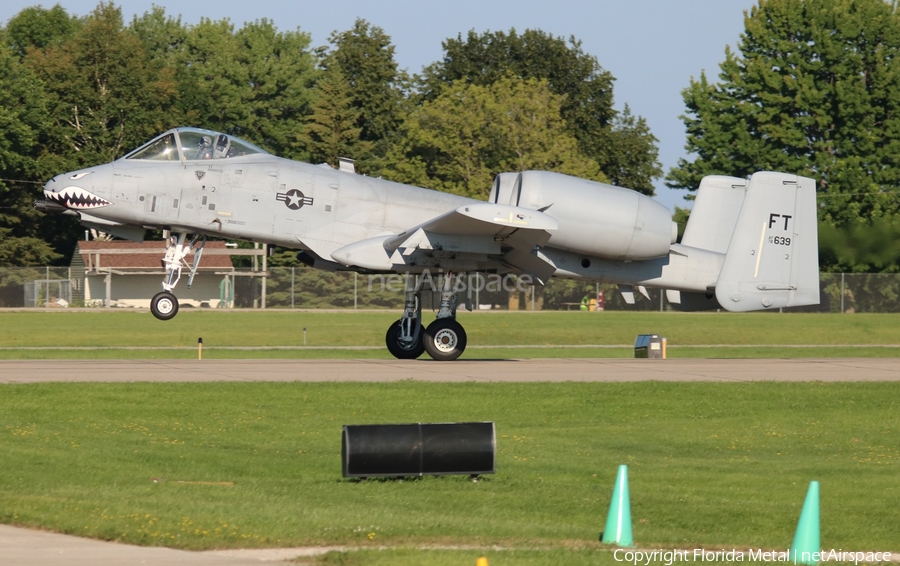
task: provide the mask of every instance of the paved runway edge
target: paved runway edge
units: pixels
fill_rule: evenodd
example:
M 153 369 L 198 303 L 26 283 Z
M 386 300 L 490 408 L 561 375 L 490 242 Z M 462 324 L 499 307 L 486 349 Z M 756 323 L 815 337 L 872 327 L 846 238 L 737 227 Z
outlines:
M 10 360 L 0 361 L 0 384 L 66 382 L 387 382 L 407 380 L 430 382 L 619 382 L 646 381 L 723 382 L 778 381 L 810 382 L 865 381 L 900 381 L 900 364 L 889 358 L 828 358 L 824 359 L 682 359 L 654 360 L 624 359 L 554 359 L 458 360 L 454 362 L 436 362 L 429 360 Z
M 143 547 L 83 538 L 67 535 L 4 525 L 0 525 L 0 555 L 2 563 L 19 566 L 55 566 L 59 565 L 74 566 L 132 566 L 136 564 L 176 566 L 259 566 L 261 560 L 236 556 L 225 556 L 206 553 L 184 551 L 161 547 Z

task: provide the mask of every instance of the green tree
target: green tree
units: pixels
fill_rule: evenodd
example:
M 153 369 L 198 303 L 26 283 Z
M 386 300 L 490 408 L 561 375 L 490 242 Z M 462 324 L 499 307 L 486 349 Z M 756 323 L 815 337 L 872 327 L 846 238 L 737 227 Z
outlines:
M 821 223 L 819 227 L 819 243 L 820 267 L 825 271 L 833 272 L 866 273 L 878 272 L 889 273 L 900 273 L 900 222 L 878 218 L 871 222 L 857 223 L 839 227 L 835 227 L 827 223 Z
M 362 128 L 357 126 L 360 113 L 359 109 L 353 105 L 353 100 L 349 93 L 349 85 L 343 74 L 339 65 L 331 64 L 315 87 L 316 97 L 307 125 L 310 154 L 314 162 L 325 162 L 337 168 L 339 157 L 355 157 L 366 154 L 370 150 L 371 142 L 360 140 Z
M 74 217 L 38 214 L 31 203 L 41 197 L 41 185 L 50 176 L 83 166 L 110 161 L 159 132 L 174 91 L 174 85 L 164 68 L 149 61 L 136 36 L 123 27 L 120 9 L 102 2 L 89 16 L 79 20 L 69 33 L 55 33 L 53 39 L 29 45 L 21 65 L 13 66 L 5 53 L 2 59 L 2 111 L 12 122 L 4 128 L 6 141 L 15 139 L 16 173 L 4 171 L 4 177 L 32 181 L 18 184 L 2 199 L 10 212 L 1 224 L 10 229 L 9 238 L 21 238 L 21 242 L 9 244 L 15 253 L 39 261 L 48 261 L 54 257 L 36 243 L 38 238 L 50 244 L 57 254 L 70 255 L 80 230 Z M 50 13 L 60 22 L 68 21 L 63 10 L 55 8 Z
M 57 4 L 49 9 L 45 9 L 40 6 L 25 8 L 10 19 L 6 26 L 4 36 L 7 44 L 20 59 L 24 58 L 30 48 L 41 49 L 60 44 L 71 37 L 80 25 L 79 20 L 75 17 L 70 16 L 61 5 Z
M 310 89 L 316 76 L 314 57 L 308 49 L 310 41 L 308 34 L 300 32 L 279 32 L 270 21 L 265 19 L 246 24 L 236 32 L 229 20 L 213 21 L 204 18 L 200 23 L 190 28 L 175 58 L 178 66 L 188 70 L 179 80 L 179 90 L 191 104 L 182 107 L 185 113 L 196 117 L 198 126 L 227 132 L 247 139 L 285 157 L 305 158 L 301 148 L 305 143 L 300 125 L 308 112 L 311 99 Z
M 334 48 L 324 56 L 322 64 L 327 69 L 335 65 L 339 66 L 348 83 L 348 90 L 353 106 L 359 110 L 356 125 L 361 129 L 360 138 L 373 144 L 372 148 L 378 156 L 385 154 L 403 119 L 404 88 L 408 80 L 405 73 L 399 71 L 394 58 L 395 49 L 389 36 L 379 27 L 370 25 L 366 20 L 357 19 L 352 29 L 342 32 L 333 32 L 328 40 Z
M 719 84 L 710 83 L 703 74 L 682 92 L 688 112 L 683 118 L 687 129 L 686 149 L 697 157 L 692 161 L 682 159 L 666 176 L 669 187 L 695 190 L 704 174 L 723 174 L 743 177 L 758 170 L 773 169 L 815 177 L 820 195 L 820 219 L 834 226 L 862 222 L 869 218 L 890 217 L 900 211 L 896 190 L 900 182 L 900 17 L 895 8 L 881 0 L 762 0 L 745 15 L 745 29 L 738 46 L 739 54 L 727 49 L 724 62 L 720 64 Z
M 622 187 L 632 188 L 648 195 L 654 195 L 652 180 L 662 175 L 662 169 L 658 159 L 657 138 L 653 136 L 644 118 L 632 114 L 627 103 L 622 112 L 618 113 L 613 120 L 611 127 L 604 137 L 607 142 L 602 144 L 597 140 L 594 150 L 586 152 L 602 164 L 601 168 L 612 184 Z
M 151 10 L 133 18 L 129 28 L 136 34 L 149 57 L 156 63 L 170 70 L 173 74 L 176 85 L 176 96 L 173 105 L 168 109 L 167 116 L 170 125 L 199 125 L 199 108 L 202 102 L 197 95 L 196 89 L 190 88 L 190 67 L 181 63 L 180 55 L 185 48 L 189 27 L 181 22 L 181 17 L 171 17 L 166 14 L 164 8 L 154 5 Z
M 0 228 L 0 266 L 41 266 L 50 265 L 54 260 L 59 259 L 60 255 L 54 252 L 48 243 L 36 237 L 11 237 L 11 229 Z
M 49 128 L 50 118 L 43 86 L 26 66 L 22 64 L 14 50 L 0 42 L 0 265 L 17 266 L 46 265 L 61 258 L 54 252 L 50 242 L 65 248 L 65 242 L 71 238 L 73 219 L 42 215 L 34 209 L 33 202 L 40 198 L 43 181 L 59 160 L 45 151 L 41 135 Z
M 568 41 L 539 30 L 527 30 L 521 35 L 512 29 L 508 34 L 503 32 L 487 32 L 480 35 L 471 30 L 464 40 L 461 33 L 457 38 L 443 41 L 444 58 L 425 69 L 420 88 L 424 100 L 433 100 L 457 81 L 484 86 L 493 84 L 507 76 L 546 80 L 551 93 L 564 96 L 560 111 L 568 132 L 576 138 L 580 152 L 597 162 L 607 179 L 647 194 L 653 194 L 652 180 L 662 174 L 656 143 L 643 118 L 632 116 L 627 108 L 621 115 L 613 107 L 613 76 L 601 67 L 596 58 L 583 52 L 580 42 L 573 37 Z
M 59 45 L 30 51 L 25 60 L 26 64 L 45 85 L 52 124 L 46 135 L 48 150 L 64 157 L 69 168 L 111 161 L 168 126 L 167 110 L 174 99 L 175 89 L 172 73 L 166 68 L 150 60 L 136 35 L 123 27 L 121 10 L 110 3 L 101 3 L 69 40 Z
M 493 178 L 499 172 L 532 169 L 546 169 L 598 180 L 606 180 L 596 163 L 579 153 L 576 139 L 568 131 L 560 113 L 564 97 L 551 93 L 547 80 L 502 78 L 486 87 L 458 81 L 434 100 L 425 102 L 410 115 L 405 124 L 403 141 L 394 148 L 383 173 L 387 178 L 479 198 L 487 198 Z
M 676 223 L 678 227 L 677 242 L 680 243 L 682 239 L 685 229 L 690 218 L 691 209 L 687 208 L 683 208 L 676 206 L 672 219 Z
M 3 183 L 5 179 L 34 179 L 37 172 L 34 162 L 36 147 L 39 142 L 40 131 L 46 124 L 49 118 L 45 100 L 42 95 L 42 86 L 28 68 L 21 64 L 15 56 L 12 49 L 4 45 L 0 45 L 0 178 L 0 193 L 9 190 Z

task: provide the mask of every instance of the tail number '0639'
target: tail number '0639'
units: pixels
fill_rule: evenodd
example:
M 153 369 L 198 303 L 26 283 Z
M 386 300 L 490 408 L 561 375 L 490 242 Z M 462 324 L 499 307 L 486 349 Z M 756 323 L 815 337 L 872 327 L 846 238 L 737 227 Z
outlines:
M 787 237 L 775 236 L 769 236 L 768 241 L 773 244 L 778 245 L 791 246 L 791 238 Z

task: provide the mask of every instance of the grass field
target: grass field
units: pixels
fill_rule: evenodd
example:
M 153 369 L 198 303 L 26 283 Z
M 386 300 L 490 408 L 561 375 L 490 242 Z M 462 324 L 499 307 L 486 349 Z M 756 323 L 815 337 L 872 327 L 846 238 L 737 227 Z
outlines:
M 470 359 L 505 357 L 631 357 L 635 336 L 642 333 L 656 333 L 668 338 L 669 357 L 703 358 L 806 357 L 900 357 L 900 325 L 895 314 L 666 313 L 644 312 L 583 313 L 579 312 L 481 312 L 459 314 L 468 334 L 470 347 L 463 356 Z M 197 338 L 204 339 L 204 358 L 389 358 L 383 344 L 386 327 L 399 316 L 395 312 L 225 311 L 185 311 L 169 322 L 158 321 L 145 311 L 96 311 L 82 312 L 0 312 L 0 358 L 146 358 L 167 359 L 196 357 Z
M 790 543 L 808 483 L 818 479 L 822 486 L 822 542 L 827 549 L 900 550 L 897 535 L 900 385 L 893 383 L 648 383 L 429 384 L 402 382 L 386 384 L 301 383 L 207 384 L 52 384 L 3 386 L 0 401 L 0 522 L 141 544 L 193 548 L 290 546 L 315 544 L 384 545 L 479 545 L 566 551 L 595 549 L 604 523 L 617 464 L 629 464 L 635 539 L 640 546 L 786 548 Z M 342 424 L 461 421 L 495 420 L 498 434 L 497 473 L 474 484 L 462 476 L 403 481 L 343 480 L 340 475 L 340 433 Z
M 194 549 L 347 544 L 352 552 L 334 552 L 308 562 L 323 565 L 471 565 L 479 555 L 488 555 L 491 565 L 619 564 L 599 543 L 617 466 L 628 463 L 636 544 L 644 548 L 788 548 L 809 481 L 821 481 L 823 549 L 899 551 L 900 383 L 430 383 L 387 383 L 36 384 L 0 386 L 0 522 L 132 543 Z M 477 313 L 461 315 L 471 346 L 464 357 L 630 357 L 635 335 L 652 331 L 668 337 L 670 357 L 898 356 L 900 327 L 893 315 L 570 313 Z M 396 312 L 245 312 L 187 311 L 165 324 L 137 311 L 96 312 L 0 312 L 0 358 L 195 358 L 197 337 L 204 337 L 204 357 L 385 358 L 382 334 Z M 497 473 L 474 484 L 463 477 L 356 481 L 340 478 L 340 433 L 342 424 L 461 421 L 494 420 L 498 433 Z

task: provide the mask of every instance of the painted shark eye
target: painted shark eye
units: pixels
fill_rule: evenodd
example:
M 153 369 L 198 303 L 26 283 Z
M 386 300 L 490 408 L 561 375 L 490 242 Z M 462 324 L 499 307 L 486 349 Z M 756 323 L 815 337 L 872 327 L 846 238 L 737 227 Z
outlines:
M 82 172 L 75 174 L 71 176 L 70 177 L 71 180 L 77 180 L 82 178 L 94 172 L 92 171 L 88 171 L 86 172 Z

